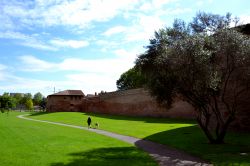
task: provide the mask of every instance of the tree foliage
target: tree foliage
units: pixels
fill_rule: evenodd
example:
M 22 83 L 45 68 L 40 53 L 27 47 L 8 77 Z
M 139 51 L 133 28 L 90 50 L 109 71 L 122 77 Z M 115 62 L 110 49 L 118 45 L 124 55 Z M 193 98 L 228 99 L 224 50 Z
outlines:
M 27 99 L 25 102 L 26 109 L 29 110 L 33 110 L 33 103 L 32 99 Z
M 184 100 L 193 105 L 197 113 L 197 121 L 211 143 L 222 143 L 224 139 L 228 127 L 235 118 L 235 114 L 239 107 L 239 99 L 249 91 L 250 85 L 250 41 L 248 37 L 229 27 L 233 23 L 237 24 L 237 19 L 232 19 L 230 15 L 222 16 L 204 13 L 198 13 L 192 22 L 188 24 L 180 20 L 175 21 L 172 28 L 162 29 L 155 33 L 155 37 L 151 39 L 146 52 L 139 57 L 136 62 L 136 67 L 140 68 L 147 81 L 147 86 L 152 94 L 162 103 L 169 106 L 173 101 L 176 96 L 180 97 Z
M 135 68 L 132 68 L 130 69 L 121 75 L 119 79 L 118 79 L 116 83 L 118 90 L 124 90 L 138 88 L 144 87 L 142 86 L 145 84 L 145 80 L 143 76 L 141 74 L 139 70 Z
M 5 93 L 1 96 L 0 97 L 0 106 L 1 110 L 6 110 L 15 109 L 25 109 L 32 110 L 34 104 L 39 106 L 42 107 L 43 110 L 45 110 L 46 104 L 46 100 L 40 92 L 39 92 L 35 94 L 33 98 L 32 99 L 32 94 L 28 93 L 24 94 L 20 93 L 15 93 L 11 95 L 9 93 Z
M 34 95 L 33 99 L 34 105 L 39 105 L 40 106 L 42 104 L 43 96 L 40 92 L 38 92 Z
M 5 112 L 3 111 L 8 110 L 12 109 L 16 107 L 16 100 L 10 96 L 6 93 L 4 93 L 3 96 L 0 96 L 0 106 L 1 112 Z

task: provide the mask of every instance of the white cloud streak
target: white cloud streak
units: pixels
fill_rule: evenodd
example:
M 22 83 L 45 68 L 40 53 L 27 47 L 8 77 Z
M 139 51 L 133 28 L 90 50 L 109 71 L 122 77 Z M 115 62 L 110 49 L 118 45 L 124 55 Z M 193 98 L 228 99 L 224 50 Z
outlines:
M 0 38 L 5 39 L 10 39 L 16 41 L 17 44 L 37 49 L 44 50 L 56 51 L 60 48 L 66 47 L 67 48 L 72 48 L 76 49 L 88 46 L 89 44 L 89 42 L 88 41 L 80 40 L 67 40 L 56 38 L 57 39 L 52 39 L 47 43 L 40 39 L 38 39 L 39 35 L 40 34 L 28 35 L 19 32 L 7 31 L 5 32 L 0 32 Z
M 113 27 L 104 32 L 104 35 L 107 36 L 111 36 L 112 35 L 121 33 L 127 30 L 127 28 L 123 26 L 116 26 L 114 27 Z
M 58 49 L 51 45 L 47 44 L 42 41 L 37 39 L 33 36 L 24 34 L 19 32 L 7 31 L 5 32 L 0 32 L 0 38 L 5 39 L 9 39 L 13 40 L 17 42 L 17 44 L 33 48 L 37 49 L 46 50 L 55 51 Z
M 50 40 L 50 43 L 55 46 L 59 47 L 63 47 L 76 48 L 74 49 L 85 47 L 89 45 L 89 42 L 88 41 L 72 40 L 55 39 L 54 39 Z
M 15 20 L 14 19 L 20 23 L 19 25 L 26 26 L 36 26 L 34 25 L 51 26 L 65 25 L 68 26 L 76 26 L 80 29 L 88 27 L 92 22 L 103 22 L 113 18 L 118 15 L 129 10 L 133 10 L 138 3 L 138 0 L 129 0 L 131 1 L 123 0 L 118 1 L 114 0 L 84 0 L 86 1 L 80 0 L 65 1 L 59 0 L 52 0 L 46 1 L 38 0 L 28 3 L 25 5 L 16 1 L 5 2 L 0 9 L 2 15 L 11 20 Z

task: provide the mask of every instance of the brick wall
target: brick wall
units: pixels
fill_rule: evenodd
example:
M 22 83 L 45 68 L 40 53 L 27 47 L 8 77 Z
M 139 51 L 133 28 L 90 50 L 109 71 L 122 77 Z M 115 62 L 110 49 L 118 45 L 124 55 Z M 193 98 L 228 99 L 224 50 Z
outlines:
M 195 118 L 195 113 L 193 110 L 192 106 L 187 103 L 183 101 L 177 101 L 173 105 L 171 109 L 167 110 L 164 108 L 159 106 L 155 100 L 150 96 L 148 92 L 143 89 L 134 89 L 132 90 L 120 91 L 100 94 L 99 97 L 84 100 L 83 103 L 82 111 L 86 112 L 90 112 L 110 114 L 118 115 L 137 116 L 163 117 L 180 118 L 191 119 Z
M 75 111 L 73 112 L 81 111 L 82 105 L 82 97 L 76 96 L 49 96 L 48 100 L 47 101 L 46 110 L 49 112 L 60 112 Z

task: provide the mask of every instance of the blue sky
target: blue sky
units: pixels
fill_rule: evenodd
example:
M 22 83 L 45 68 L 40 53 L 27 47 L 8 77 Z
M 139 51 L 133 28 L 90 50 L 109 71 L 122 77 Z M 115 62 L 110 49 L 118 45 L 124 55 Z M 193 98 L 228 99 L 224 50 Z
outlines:
M 198 11 L 202 11 L 225 15 L 228 11 L 234 16 L 238 16 L 242 23 L 250 23 L 250 12 L 249 8 L 250 4 L 250 0 L 182 0 L 0 0 L 0 95 L 4 92 L 14 92 L 33 93 L 40 92 L 45 95 L 52 94 L 55 86 L 56 91 L 70 89 L 80 89 L 86 94 L 103 91 L 112 91 L 116 90 L 116 81 L 122 73 L 132 67 L 137 56 L 145 51 L 143 46 L 147 45 L 149 40 L 153 35 L 155 30 L 171 25 L 176 17 L 190 22 Z

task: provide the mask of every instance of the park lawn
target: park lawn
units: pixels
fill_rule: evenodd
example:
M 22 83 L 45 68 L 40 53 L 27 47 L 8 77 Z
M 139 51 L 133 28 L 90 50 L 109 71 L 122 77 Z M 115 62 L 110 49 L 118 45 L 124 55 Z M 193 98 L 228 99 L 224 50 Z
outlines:
M 211 162 L 215 165 L 231 165 L 250 166 L 250 133 L 228 133 L 225 140 L 225 144 L 219 145 L 215 145 L 209 144 L 206 138 L 199 127 L 197 126 L 195 121 L 187 120 L 182 120 L 158 118 L 132 117 L 120 116 L 116 116 L 96 114 L 85 113 L 67 112 L 59 112 L 57 113 L 44 113 L 36 114 L 29 116 L 32 118 L 60 122 L 82 126 L 86 126 L 87 117 L 90 116 L 92 117 L 93 123 L 98 122 L 100 125 L 100 129 L 111 131 L 117 133 L 136 137 L 146 139 L 163 144 L 165 144 L 182 150 Z M 248 155 L 244 155 L 245 152 Z
M 112 138 L 100 135 L 95 133 L 73 128 L 44 123 L 35 122 L 17 118 L 16 116 L 24 113 L 10 112 L 9 114 L 3 113 L 0 114 L 0 166 L 32 166 L 37 165 L 46 166 L 79 166 L 77 165 L 92 166 L 106 165 L 110 166 L 125 165 L 142 166 L 146 165 L 151 166 L 156 166 L 157 164 L 148 154 L 138 149 L 132 145 Z

